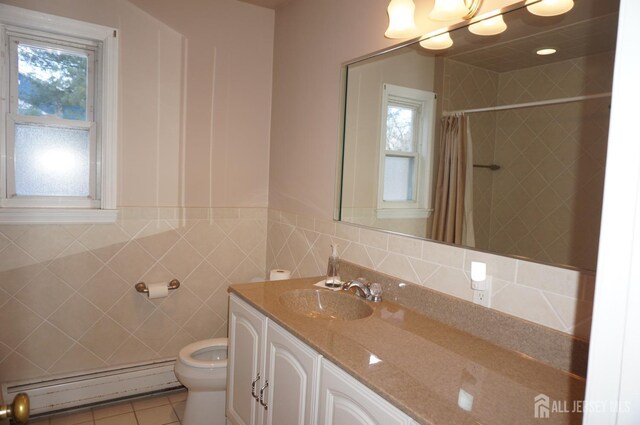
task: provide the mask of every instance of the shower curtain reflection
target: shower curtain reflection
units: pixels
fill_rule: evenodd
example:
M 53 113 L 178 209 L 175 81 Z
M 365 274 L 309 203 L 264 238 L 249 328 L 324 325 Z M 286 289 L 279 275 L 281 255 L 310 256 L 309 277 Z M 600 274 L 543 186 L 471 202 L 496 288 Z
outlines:
M 461 114 L 444 116 L 441 121 L 441 133 L 439 148 L 437 181 L 436 185 L 434 214 L 431 235 L 432 239 L 450 243 L 474 246 L 474 241 L 472 201 L 472 166 L 473 162 L 468 117 Z

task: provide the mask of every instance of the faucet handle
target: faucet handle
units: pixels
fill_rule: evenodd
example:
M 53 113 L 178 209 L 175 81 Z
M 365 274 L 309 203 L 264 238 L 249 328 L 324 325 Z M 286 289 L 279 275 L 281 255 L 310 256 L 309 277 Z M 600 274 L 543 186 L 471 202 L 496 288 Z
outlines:
M 356 279 L 355 280 L 363 284 L 368 287 L 370 284 L 367 278 L 363 277 L 359 277 Z
M 379 302 L 383 299 L 382 298 L 381 296 L 383 291 L 382 286 L 380 283 L 374 282 L 369 285 L 370 291 L 370 300 L 374 302 Z

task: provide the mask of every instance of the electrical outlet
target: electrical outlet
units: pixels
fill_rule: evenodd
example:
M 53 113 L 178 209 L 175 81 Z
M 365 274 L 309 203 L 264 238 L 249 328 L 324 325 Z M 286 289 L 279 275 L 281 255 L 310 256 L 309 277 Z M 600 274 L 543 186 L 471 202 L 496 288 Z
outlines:
M 488 308 L 491 306 L 491 291 L 492 287 L 491 282 L 491 277 L 487 275 L 486 280 L 487 290 L 473 290 L 473 303 L 478 304 L 484 306 Z

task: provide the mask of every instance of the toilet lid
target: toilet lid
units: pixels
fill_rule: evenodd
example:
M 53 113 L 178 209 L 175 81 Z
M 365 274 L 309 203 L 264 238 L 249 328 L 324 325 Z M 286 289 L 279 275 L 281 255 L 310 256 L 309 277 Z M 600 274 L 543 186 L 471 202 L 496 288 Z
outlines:
M 219 349 L 227 351 L 228 338 L 214 338 L 194 342 L 182 348 L 179 353 L 179 357 L 180 361 L 189 366 L 201 368 L 211 368 L 226 367 L 227 363 L 226 355 L 224 359 L 214 360 L 202 360 L 193 357 L 196 352 L 203 350 L 212 350 Z

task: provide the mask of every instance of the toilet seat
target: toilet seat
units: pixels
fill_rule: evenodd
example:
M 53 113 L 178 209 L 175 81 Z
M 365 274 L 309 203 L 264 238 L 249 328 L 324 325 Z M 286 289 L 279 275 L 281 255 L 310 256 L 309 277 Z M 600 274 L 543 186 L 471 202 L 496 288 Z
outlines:
M 191 367 L 212 369 L 219 368 L 226 368 L 227 364 L 226 351 L 227 353 L 227 338 L 213 338 L 211 339 L 197 341 L 186 346 L 181 349 L 178 356 L 180 361 L 186 365 Z M 225 356 L 223 359 L 215 360 L 201 360 L 193 357 L 200 351 L 207 350 L 216 350 L 216 349 L 224 351 Z

